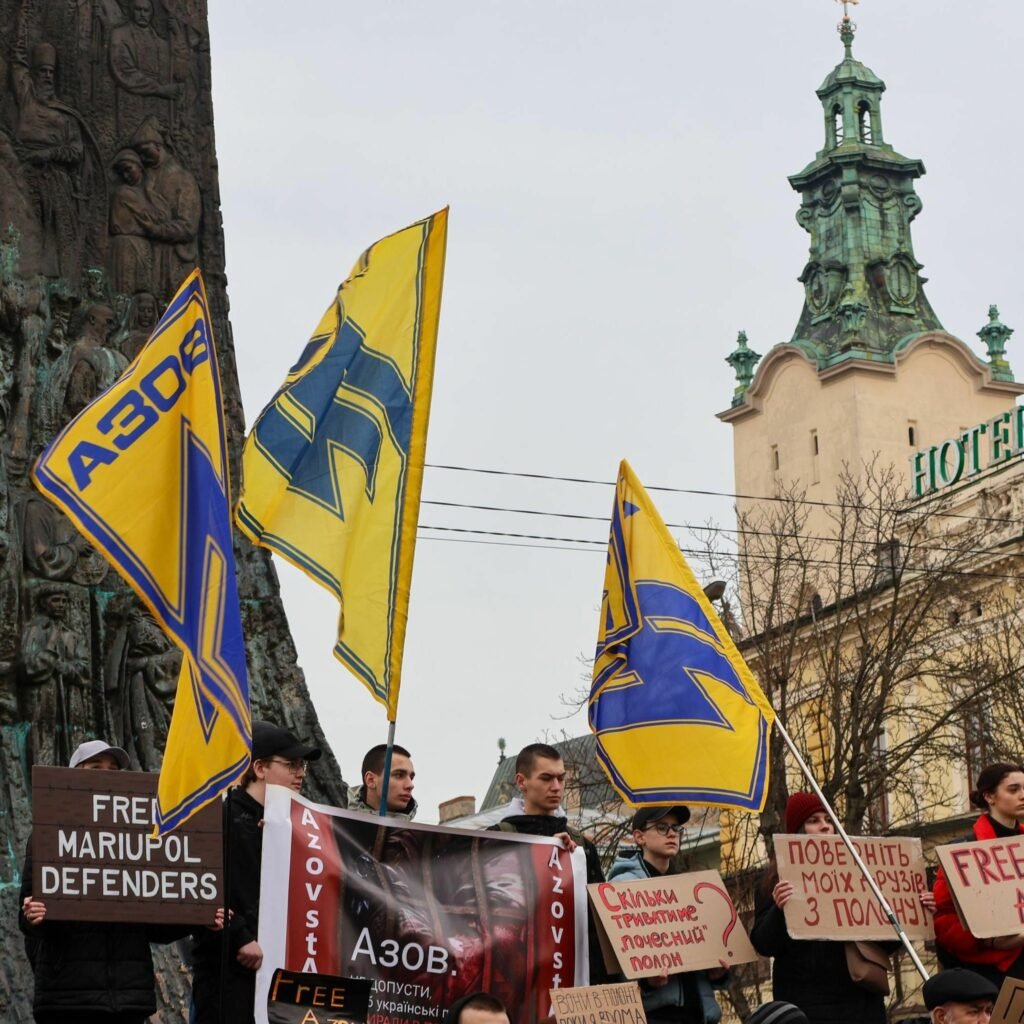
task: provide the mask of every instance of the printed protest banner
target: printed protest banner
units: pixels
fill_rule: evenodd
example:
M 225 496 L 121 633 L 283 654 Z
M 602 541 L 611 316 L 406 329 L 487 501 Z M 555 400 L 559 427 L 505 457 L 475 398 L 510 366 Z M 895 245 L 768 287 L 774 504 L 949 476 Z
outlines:
M 268 996 L 267 1009 L 269 1024 L 365 1024 L 367 1019 L 371 987 L 368 981 L 318 974 L 296 972 L 279 969 L 273 973 Z
M 1011 837 L 989 841 L 961 843 L 938 847 L 936 851 L 950 887 L 956 906 L 967 928 L 977 938 L 989 938 L 1024 933 L 1024 836 Z
M 718 872 L 703 871 L 647 879 L 592 884 L 587 887 L 606 946 L 613 953 L 623 974 L 632 979 L 710 968 L 727 967 L 753 961 L 758 958 L 738 918 L 735 907 Z
M 32 770 L 33 792 L 32 874 L 33 896 L 46 902 L 47 920 L 79 920 L 211 925 L 222 900 L 222 813 L 219 801 L 204 807 L 175 832 L 159 838 L 152 837 L 158 782 L 157 774 L 120 771 L 100 771 L 34 766 Z
M 352 813 L 308 802 L 285 788 L 268 787 L 263 834 L 259 942 L 265 957 L 257 979 L 257 1021 L 266 1024 L 267 996 L 275 969 L 367 979 L 373 983 L 368 1024 L 440 1024 L 448 1007 L 463 995 L 480 990 L 491 992 L 508 1007 L 512 1024 L 534 1024 L 551 1013 L 548 989 L 588 983 L 584 851 L 569 854 L 555 840 L 507 833 L 462 830 Z
M 1004 980 L 990 1020 L 990 1024 L 1024 1024 L 1024 981 L 1009 977 Z
M 587 987 L 552 989 L 550 993 L 554 1015 L 558 1024 L 647 1024 L 638 982 L 627 983 Z
M 850 940 L 891 940 L 895 934 L 878 901 L 841 838 L 833 835 L 783 835 L 776 838 L 775 847 L 780 880 L 792 882 L 795 894 L 783 908 L 788 932 L 794 938 Z M 920 903 L 920 893 L 928 889 L 921 841 L 917 838 L 893 837 L 852 837 L 854 845 L 909 937 L 922 940 L 934 938 L 933 922 Z

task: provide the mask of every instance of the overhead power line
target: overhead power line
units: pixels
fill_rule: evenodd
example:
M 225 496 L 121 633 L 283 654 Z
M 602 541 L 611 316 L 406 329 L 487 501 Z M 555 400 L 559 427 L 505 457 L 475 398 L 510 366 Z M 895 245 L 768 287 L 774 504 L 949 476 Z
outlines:
M 581 545 L 571 550 L 590 550 L 601 551 L 607 548 L 607 542 L 602 540 L 490 530 L 420 523 L 417 529 L 486 537 L 508 538 L 519 541 L 541 541 L 563 544 Z M 913 574 L 1015 581 L 1024 580 L 1024 574 L 1003 574 L 980 571 L 914 566 L 908 570 Z M 790 562 L 811 566 L 844 566 L 849 569 L 859 567 L 848 560 L 776 557 L 770 554 L 747 553 L 742 556 L 737 555 L 732 557 L 783 564 Z M 681 547 L 680 551 L 685 555 L 704 557 L 708 552 Z
M 858 506 L 803 497 L 772 495 L 755 495 L 706 489 L 674 487 L 644 484 L 646 490 L 658 492 L 761 502 L 771 502 L 803 505 L 826 508 L 869 511 L 878 507 L 871 505 Z M 576 477 L 444 464 L 425 463 L 426 468 L 447 471 L 496 476 L 608 487 L 615 487 L 615 481 Z M 1005 517 L 967 514 L 945 511 L 935 511 L 929 514 L 939 517 L 988 522 L 1005 522 Z M 942 495 L 921 499 L 922 503 L 939 499 Z M 896 510 L 896 514 L 902 514 L 904 510 Z

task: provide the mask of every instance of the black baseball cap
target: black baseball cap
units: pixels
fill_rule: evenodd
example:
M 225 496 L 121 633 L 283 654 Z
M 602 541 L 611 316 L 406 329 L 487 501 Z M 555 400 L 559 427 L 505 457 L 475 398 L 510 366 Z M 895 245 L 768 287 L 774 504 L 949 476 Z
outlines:
M 689 820 L 691 813 L 688 807 L 681 805 L 676 806 L 641 808 L 635 812 L 632 821 L 632 831 L 643 831 L 651 824 L 671 813 L 676 814 L 679 824 L 684 824 Z
M 272 723 L 257 720 L 252 722 L 252 760 L 263 760 L 276 755 L 289 760 L 303 759 L 309 761 L 318 760 L 323 753 L 319 747 L 302 743 L 288 730 Z

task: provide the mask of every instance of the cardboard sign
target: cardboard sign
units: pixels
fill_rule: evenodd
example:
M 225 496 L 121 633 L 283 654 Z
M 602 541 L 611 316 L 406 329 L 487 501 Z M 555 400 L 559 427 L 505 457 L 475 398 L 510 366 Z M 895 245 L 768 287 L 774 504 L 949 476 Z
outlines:
M 627 978 L 634 979 L 712 968 L 725 967 L 753 961 L 758 958 L 737 916 L 737 912 L 718 872 L 704 871 L 629 881 L 588 884 L 588 892 L 599 922 L 598 930 L 603 950 L 613 952 L 619 968 Z
M 222 807 L 216 800 L 166 837 L 151 839 L 158 775 L 120 771 L 101 771 L 33 766 L 32 884 L 34 897 L 46 903 L 47 919 L 182 924 L 211 924 L 222 901 Z
M 1024 836 L 1012 836 L 989 841 L 961 843 L 938 847 L 936 851 L 950 887 L 957 910 L 971 934 L 977 938 L 989 938 L 1024 933 Z
M 895 932 L 842 839 L 832 835 L 781 835 L 776 838 L 775 848 L 780 880 L 792 882 L 795 894 L 785 905 L 784 914 L 788 931 L 793 938 L 848 940 L 894 940 Z M 934 937 L 933 921 L 920 902 L 920 893 L 928 889 L 921 843 L 919 838 L 852 837 L 855 847 L 909 937 L 924 940 Z
M 1024 1024 L 1024 981 L 1009 977 L 1005 980 L 1000 990 L 989 1024 Z
M 267 1003 L 269 1024 L 366 1024 L 372 985 L 368 980 L 344 978 L 330 975 L 296 972 L 277 968 L 272 976 Z
M 550 989 L 552 1008 L 557 1024 L 646 1024 L 646 1017 L 638 984 L 634 981 L 629 983 L 586 987 Z

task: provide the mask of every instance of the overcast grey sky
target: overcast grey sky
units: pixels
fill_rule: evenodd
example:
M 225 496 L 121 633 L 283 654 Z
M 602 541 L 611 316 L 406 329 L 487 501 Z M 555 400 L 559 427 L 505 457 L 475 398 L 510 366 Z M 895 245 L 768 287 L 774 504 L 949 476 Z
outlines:
M 729 404 L 734 380 L 724 361 L 742 327 L 759 353 L 790 338 L 800 310 L 807 237 L 793 219 L 799 200 L 785 179 L 808 163 L 823 144 L 823 120 L 815 89 L 843 54 L 835 29 L 842 9 L 831 1 L 561 0 L 302 1 L 216 0 L 210 6 L 216 123 L 232 317 L 243 397 L 250 422 L 276 388 L 359 253 L 374 240 L 450 203 L 451 218 L 427 462 L 607 480 L 626 456 L 645 483 L 729 492 L 733 485 L 731 430 L 713 417 Z M 436 820 L 437 801 L 466 792 L 482 797 L 503 735 L 512 751 L 549 733 L 586 731 L 585 716 L 555 720 L 594 646 L 604 563 L 599 545 L 568 550 L 462 542 L 472 535 L 424 533 L 417 547 L 397 738 L 415 755 L 423 820 Z M 1024 375 L 1024 311 L 1019 250 L 1024 214 L 1019 70 L 1024 10 L 1009 0 L 863 0 L 854 51 L 888 86 L 882 109 L 885 137 L 900 153 L 926 161 L 914 241 L 932 305 L 947 329 L 974 345 L 991 301 L 1021 334 L 1008 348 L 1010 363 Z M 367 747 L 386 738 L 385 712 L 331 656 L 338 607 L 327 593 L 279 561 L 285 606 L 320 718 L 350 782 Z M 612 489 L 427 469 L 423 499 L 608 517 Z M 598 521 L 479 512 L 424 504 L 420 523 L 604 541 L 608 526 Z M 656 500 L 668 522 L 730 521 L 729 500 L 660 494 Z

